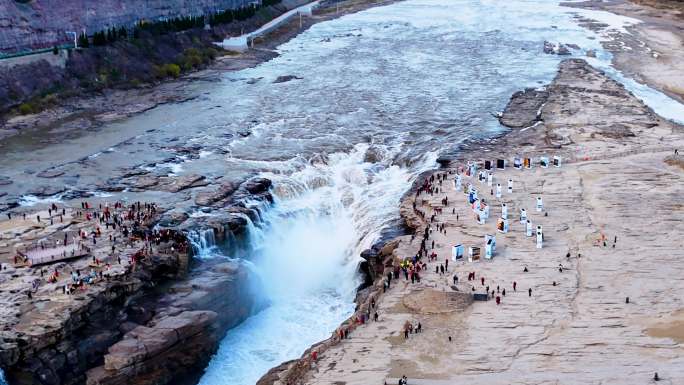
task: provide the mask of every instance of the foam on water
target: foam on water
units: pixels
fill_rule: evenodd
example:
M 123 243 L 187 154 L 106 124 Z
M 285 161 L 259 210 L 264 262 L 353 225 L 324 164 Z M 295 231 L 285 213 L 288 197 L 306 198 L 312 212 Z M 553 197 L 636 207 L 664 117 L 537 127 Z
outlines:
M 30 207 L 39 204 L 63 203 L 62 202 L 63 193 L 51 196 L 45 197 L 38 197 L 34 195 L 25 195 L 21 196 L 18 202 L 20 206 L 26 207 Z
M 312 343 L 327 338 L 340 322 L 353 313 L 355 291 L 360 281 L 357 271 L 361 251 L 368 247 L 380 237 L 380 233 L 396 215 L 397 206 L 402 195 L 419 171 L 434 167 L 436 154 L 428 153 L 411 170 L 391 165 L 391 159 L 400 150 L 400 146 L 383 148 L 378 151 L 386 155 L 379 163 L 364 162 L 364 158 L 369 144 L 359 144 L 349 153 L 338 153 L 330 155 L 325 163 L 305 164 L 289 175 L 265 173 L 277 186 L 274 207 L 265 213 L 262 227 L 251 229 L 259 235 L 253 242 L 253 248 L 250 258 L 264 288 L 264 295 L 270 305 L 228 333 L 202 379 L 200 384 L 252 384 L 271 367 L 298 356 Z

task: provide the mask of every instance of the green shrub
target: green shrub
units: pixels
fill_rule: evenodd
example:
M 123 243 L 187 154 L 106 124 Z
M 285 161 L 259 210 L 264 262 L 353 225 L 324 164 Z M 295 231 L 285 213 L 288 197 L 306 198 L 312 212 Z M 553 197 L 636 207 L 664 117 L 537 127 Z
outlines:
M 48 94 L 42 98 L 42 104 L 45 106 L 52 106 L 56 105 L 59 99 L 59 98 L 56 94 L 50 93 L 52 94 Z
M 112 81 L 117 82 L 120 80 L 121 80 L 121 72 L 116 68 L 111 68 L 109 72 L 109 77 L 110 77 Z
M 208 58 L 209 60 L 213 60 L 218 56 L 218 52 L 216 49 L 212 48 L 206 48 L 204 51 L 204 56 Z
M 176 64 L 171 63 L 167 63 L 162 66 L 162 72 L 167 76 L 173 77 L 175 78 L 179 77 L 181 71 L 180 67 Z
M 185 50 L 183 54 L 177 60 L 178 64 L 183 70 L 188 71 L 198 67 L 204 62 L 203 56 L 200 51 L 194 48 L 190 48 Z
M 32 105 L 29 103 L 23 103 L 19 106 L 19 110 L 20 114 L 25 115 L 31 114 L 32 113 L 34 109 Z

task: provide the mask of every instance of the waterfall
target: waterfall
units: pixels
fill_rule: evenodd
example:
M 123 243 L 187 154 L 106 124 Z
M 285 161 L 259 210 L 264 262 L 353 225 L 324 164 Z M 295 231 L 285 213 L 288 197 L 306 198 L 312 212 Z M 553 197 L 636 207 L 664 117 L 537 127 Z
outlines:
M 384 231 L 397 223 L 399 201 L 420 172 L 434 167 L 437 154 L 427 153 L 408 167 L 400 167 L 393 162 L 401 153 L 402 146 L 358 144 L 350 152 L 329 154 L 322 163 L 294 157 L 289 173 L 262 173 L 263 177 L 273 180 L 274 204 L 262 211 L 258 223 L 247 222 L 248 251 L 243 256 L 253 274 L 260 282 L 260 299 L 268 305 L 228 333 L 200 381 L 201 385 L 252 384 L 271 367 L 298 356 L 312 344 L 328 337 L 335 328 L 355 310 L 354 298 L 361 279 L 358 270 L 360 252 L 380 239 Z M 379 155 L 369 163 L 367 154 L 370 149 Z
M 213 228 L 208 228 L 210 229 L 195 230 L 188 232 L 187 237 L 191 245 L 194 256 L 200 258 L 208 258 L 216 252 L 217 247 Z

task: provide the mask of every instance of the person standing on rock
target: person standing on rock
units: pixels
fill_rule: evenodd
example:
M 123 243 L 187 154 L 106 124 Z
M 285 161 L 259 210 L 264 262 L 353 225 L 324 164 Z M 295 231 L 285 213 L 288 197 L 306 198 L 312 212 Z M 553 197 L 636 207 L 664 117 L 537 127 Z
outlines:
M 532 295 L 532 290 L 530 287 L 528 290 L 528 296 L 531 297 Z
M 483 277 L 481 277 L 481 283 L 483 287 L 485 283 L 485 278 Z
M 453 277 L 453 284 L 456 285 L 458 281 L 458 277 L 457 274 L 454 274 Z

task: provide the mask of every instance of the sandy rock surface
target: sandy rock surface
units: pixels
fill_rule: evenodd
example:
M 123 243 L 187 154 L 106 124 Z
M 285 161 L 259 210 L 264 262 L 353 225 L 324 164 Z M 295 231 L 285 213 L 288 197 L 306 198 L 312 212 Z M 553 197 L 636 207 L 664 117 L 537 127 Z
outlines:
M 677 234 L 684 232 L 684 172 L 672 150 L 684 147 L 683 128 L 661 120 L 621 86 L 579 60 L 569 60 L 562 63 L 541 114 L 542 124 L 510 134 L 486 152 L 466 152 L 444 172 L 452 172 L 467 162 L 500 157 L 509 159 L 509 168 L 494 171 L 494 184 L 501 183 L 505 192 L 500 199 L 489 193 L 492 188 L 474 178 L 464 178 L 464 184 L 473 183 L 491 207 L 490 219 L 483 226 L 477 223 L 462 191 L 454 189 L 452 173 L 437 195 L 421 194 L 415 202 L 428 221 L 435 214 L 431 227 L 438 262 L 430 262 L 419 284 L 400 279 L 378 301 L 380 320 L 355 329 L 351 338 L 324 351 L 302 382 L 309 384 L 368 384 L 397 383 L 398 376 L 407 375 L 411 384 L 527 384 L 648 383 L 656 371 L 665 383 L 678 383 L 684 376 L 684 347 L 681 334 L 683 307 L 679 294 L 684 288 L 681 277 L 684 255 Z M 460 244 L 484 247 L 484 234 L 496 235 L 497 251 L 492 260 L 450 262 L 446 274 L 435 273 L 435 268 L 451 256 L 451 246 Z M 453 289 L 453 274 L 459 276 L 458 293 L 485 293 L 486 287 L 502 300 L 499 306 L 492 300 L 458 306 L 446 300 Z M 517 170 L 510 166 L 515 155 L 532 157 L 560 155 L 563 166 Z M 543 225 L 544 248 L 536 249 L 534 237 L 527 237 L 517 215 L 523 207 L 534 225 Z M 413 194 L 403 202 L 402 213 L 421 235 L 427 223 L 413 211 Z M 404 236 L 394 254 L 397 258 L 413 256 L 418 250 L 420 237 Z M 496 231 L 496 218 L 501 215 L 501 202 L 508 205 L 510 231 L 506 234 Z M 423 332 L 404 338 L 402 328 L 406 321 L 422 324 Z M 544 210 L 538 213 L 535 208 L 536 197 L 543 196 Z M 506 192 L 507 180 L 513 179 L 513 193 Z M 476 273 L 476 281 L 466 280 L 469 272 Z M 445 225 L 445 233 L 437 232 L 436 225 Z M 440 201 L 446 196 L 450 201 L 445 208 Z M 433 208 L 442 207 L 442 215 Z

